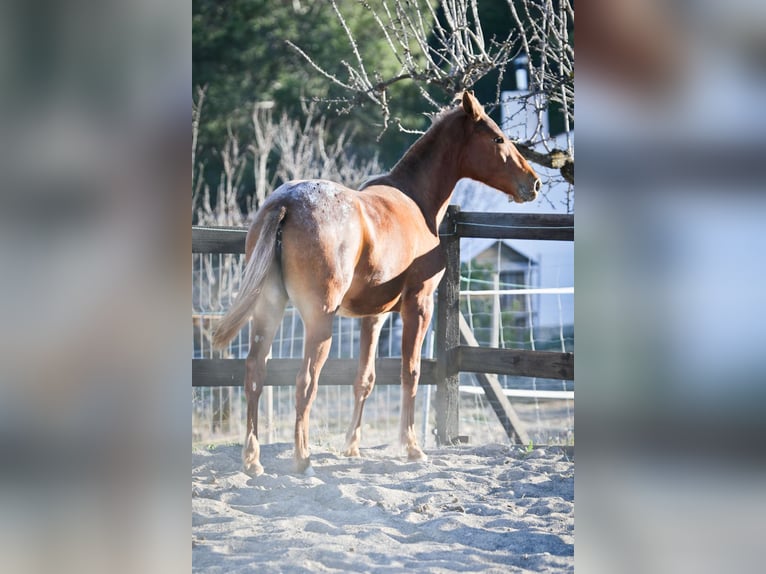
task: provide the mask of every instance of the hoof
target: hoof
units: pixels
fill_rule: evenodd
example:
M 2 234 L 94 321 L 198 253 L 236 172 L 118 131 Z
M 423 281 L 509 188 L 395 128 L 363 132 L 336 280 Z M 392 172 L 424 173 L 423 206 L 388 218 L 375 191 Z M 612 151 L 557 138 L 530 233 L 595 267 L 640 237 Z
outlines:
M 310 457 L 305 459 L 296 459 L 295 464 L 295 473 L 307 476 L 313 476 L 314 471 L 311 466 Z
M 360 452 L 358 447 L 351 447 L 346 449 L 343 455 L 347 457 L 360 457 Z
M 260 449 L 257 439 L 254 434 L 251 433 L 246 439 L 244 447 L 242 451 L 243 471 L 247 474 L 254 477 L 263 474 L 264 470 L 259 461 Z
M 315 476 L 315 472 L 312 466 L 309 465 L 303 472 L 302 475 L 305 477 L 311 477 Z
M 422 450 L 416 447 L 412 449 L 408 449 L 408 461 L 420 461 L 422 462 L 427 461 L 428 457 Z
M 259 462 L 255 461 L 256 462 L 245 462 L 243 465 L 243 471 L 250 476 L 255 477 L 262 475 L 265 472 L 262 466 Z

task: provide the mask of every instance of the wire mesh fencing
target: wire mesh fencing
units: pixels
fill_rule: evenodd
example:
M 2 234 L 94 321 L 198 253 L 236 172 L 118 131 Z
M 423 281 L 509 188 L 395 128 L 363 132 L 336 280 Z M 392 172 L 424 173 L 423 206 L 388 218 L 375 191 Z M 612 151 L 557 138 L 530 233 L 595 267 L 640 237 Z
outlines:
M 574 296 L 570 289 L 548 292 L 538 284 L 539 270 L 530 261 L 509 263 L 506 257 L 496 258 L 494 267 L 483 263 L 480 256 L 464 264 L 461 270 L 461 309 L 480 344 L 508 348 L 573 350 L 574 332 L 563 301 Z M 223 353 L 214 352 L 210 345 L 210 335 L 217 320 L 229 307 L 238 289 L 243 255 L 193 254 L 193 358 L 246 358 L 251 325 L 247 324 Z M 534 444 L 574 444 L 574 382 L 524 377 L 498 376 Z M 192 439 L 194 443 L 241 442 L 245 432 L 246 399 L 242 384 L 230 387 L 192 387 Z M 354 406 L 352 381 L 337 382 L 321 377 L 316 401 L 311 413 L 311 438 L 314 443 L 337 449 L 342 449 Z M 510 442 L 473 374 L 462 373 L 460 379 L 460 434 L 473 444 Z M 399 435 L 400 388 L 390 385 L 377 385 L 366 402 L 362 430 L 362 446 L 397 444 Z M 294 387 L 266 387 L 259 403 L 259 438 L 262 443 L 293 442 L 295 405 Z M 288 305 L 272 346 L 272 358 L 301 358 L 303 351 L 303 324 L 295 308 Z M 335 317 L 330 358 L 357 359 L 359 343 L 359 319 Z M 422 385 L 416 398 L 416 429 L 424 448 L 435 446 L 434 386 Z M 401 357 L 401 318 L 393 312 L 387 319 L 381 333 L 377 357 Z M 540 300 L 552 297 L 563 311 L 556 327 L 540 325 Z M 431 325 L 423 349 L 423 357 L 433 358 L 435 334 Z

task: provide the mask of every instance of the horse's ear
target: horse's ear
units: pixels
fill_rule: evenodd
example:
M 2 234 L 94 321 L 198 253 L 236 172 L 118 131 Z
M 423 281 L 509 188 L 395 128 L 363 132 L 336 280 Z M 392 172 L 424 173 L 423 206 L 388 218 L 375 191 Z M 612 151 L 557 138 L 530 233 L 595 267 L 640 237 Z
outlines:
M 464 91 L 462 99 L 462 106 L 464 110 L 474 121 L 478 121 L 481 119 L 483 112 L 483 108 L 473 95 L 472 92 Z

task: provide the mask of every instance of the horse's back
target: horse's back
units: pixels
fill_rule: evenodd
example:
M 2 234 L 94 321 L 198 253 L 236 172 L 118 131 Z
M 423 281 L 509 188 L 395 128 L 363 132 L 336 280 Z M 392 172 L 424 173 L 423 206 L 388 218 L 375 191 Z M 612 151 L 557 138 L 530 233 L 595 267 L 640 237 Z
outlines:
M 390 244 L 402 243 L 402 247 L 422 244 L 423 219 L 418 207 L 413 200 L 394 188 L 387 186 L 374 186 L 360 192 L 328 180 L 298 180 L 285 183 L 268 197 L 267 202 L 278 202 L 287 208 L 285 226 L 321 237 L 343 239 L 339 235 L 357 239 L 361 231 L 367 240 Z
M 327 180 L 302 180 L 285 183 L 269 197 L 269 202 L 277 202 L 286 208 L 282 236 L 282 262 L 285 284 L 290 297 L 300 309 L 331 310 L 350 315 L 366 315 L 395 310 L 410 273 L 412 262 L 438 244 L 439 239 L 429 236 L 418 207 L 412 200 L 394 188 L 383 186 L 374 186 L 359 192 Z

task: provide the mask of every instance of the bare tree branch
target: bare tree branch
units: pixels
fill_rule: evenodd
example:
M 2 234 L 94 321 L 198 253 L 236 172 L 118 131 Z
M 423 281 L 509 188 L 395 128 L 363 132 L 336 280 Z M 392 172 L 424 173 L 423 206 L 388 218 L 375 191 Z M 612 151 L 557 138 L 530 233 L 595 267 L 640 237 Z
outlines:
M 197 223 L 203 225 L 243 226 L 246 222 L 248 214 L 258 208 L 278 184 L 293 179 L 328 179 L 341 182 L 351 187 L 357 187 L 366 179 L 383 171 L 377 157 L 367 160 L 358 158 L 348 152 L 353 134 L 345 130 L 332 140 L 328 133 L 326 117 L 317 115 L 316 105 L 307 106 L 303 121 L 289 118 L 284 114 L 276 121 L 267 102 L 255 105 L 252 115 L 253 139 L 244 149 L 237 134 L 228 126 L 226 140 L 218 154 L 222 163 L 222 172 L 214 194 L 202 176 L 198 176 L 194 197 L 201 197 L 201 202 L 192 204 Z M 255 193 L 247 211 L 243 213 L 239 205 L 245 170 L 252 160 Z M 200 174 L 204 166 L 198 165 L 194 170 Z M 275 158 L 275 165 L 269 165 L 269 158 Z M 210 202 L 215 195 L 215 206 Z
M 574 162 L 570 155 L 564 150 L 554 149 L 547 153 L 541 153 L 536 151 L 527 145 L 520 143 L 515 143 L 515 146 L 521 154 L 527 160 L 548 168 L 559 170 L 563 178 L 570 184 L 574 184 Z
M 202 108 L 207 90 L 207 86 L 196 86 L 196 102 L 193 98 L 192 105 L 192 188 L 193 192 L 192 199 L 192 216 L 198 205 L 201 187 L 200 185 L 202 177 L 198 176 L 195 182 L 196 158 L 196 154 L 200 120 Z
M 258 208 L 265 200 L 269 190 L 268 165 L 269 156 L 273 148 L 276 136 L 277 128 L 272 119 L 272 112 L 273 102 L 257 102 L 253 108 L 252 119 L 255 141 L 247 147 L 254 159 L 253 165 L 255 186 L 254 207 Z
M 432 0 L 382 0 L 372 3 L 367 0 L 358 0 L 369 12 L 385 39 L 387 48 L 401 66 L 397 73 L 385 76 L 363 59 L 356 40 L 335 0 L 331 0 L 332 7 L 346 35 L 354 57 L 354 63 L 341 62 L 345 75 L 321 67 L 303 49 L 290 42 L 291 47 L 324 77 L 343 89 L 347 94 L 333 101 L 347 111 L 365 102 L 374 103 L 382 113 L 384 133 L 392 123 L 401 131 L 412 132 L 397 118 L 391 118 L 389 89 L 400 82 L 414 82 L 427 106 L 435 112 L 450 104 L 456 95 L 467 89 L 495 69 L 500 76 L 495 104 L 499 104 L 501 78 L 519 55 L 526 56 L 530 95 L 519 97 L 519 102 L 537 116 L 537 127 L 529 140 L 522 143 L 522 153 L 528 160 L 547 167 L 561 163 L 562 154 L 568 158 L 559 168 L 566 181 L 573 183 L 573 149 L 569 138 L 566 151 L 549 149 L 544 153 L 532 148 L 539 144 L 548 145 L 543 129 L 543 117 L 551 103 L 559 104 L 564 112 L 565 128 L 569 131 L 573 122 L 574 94 L 573 86 L 574 50 L 569 31 L 575 14 L 570 0 L 506 0 L 515 28 L 504 38 L 487 39 L 481 25 L 477 0 L 444 0 L 441 4 L 441 19 Z M 441 88 L 445 95 L 443 102 L 436 100 L 428 86 Z

